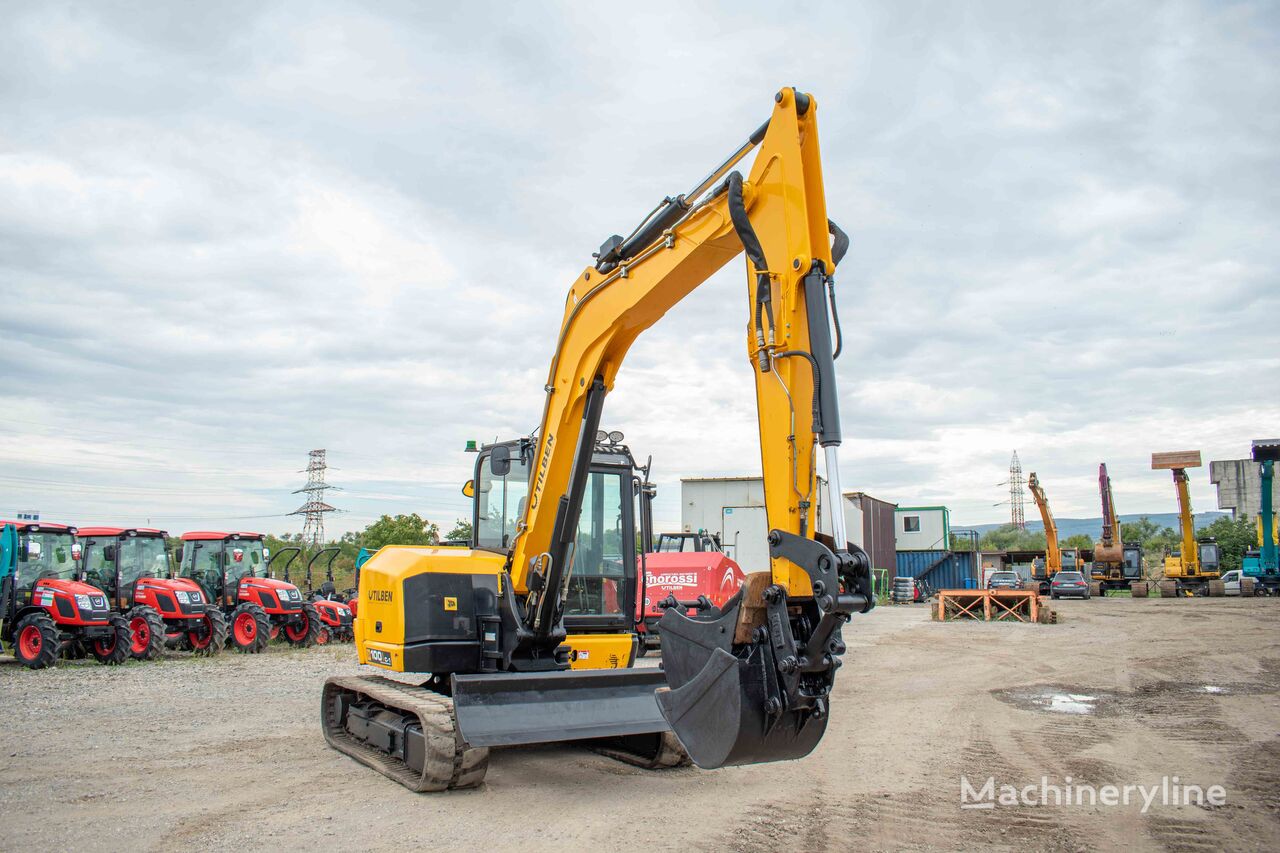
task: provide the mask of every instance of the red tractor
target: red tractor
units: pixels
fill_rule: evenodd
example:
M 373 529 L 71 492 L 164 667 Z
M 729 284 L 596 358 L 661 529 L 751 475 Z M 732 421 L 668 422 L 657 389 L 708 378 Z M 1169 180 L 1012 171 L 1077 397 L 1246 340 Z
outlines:
M 317 642 L 326 643 L 332 640 L 338 642 L 352 642 L 354 638 L 354 610 L 346 601 L 344 596 L 336 590 L 333 573 L 333 563 L 340 552 L 339 547 L 325 547 L 312 556 L 307 565 L 305 578 L 308 599 L 316 608 L 322 622 L 320 637 Z M 325 580 L 317 590 L 313 584 L 313 565 L 323 555 L 328 555 L 325 571 Z
M 332 564 L 340 552 L 339 547 L 325 547 L 312 556 L 307 565 L 305 575 L 307 600 L 315 607 L 320 619 L 320 625 L 316 640 L 316 644 L 323 645 L 332 641 L 349 642 L 354 641 L 353 620 L 353 611 L 342 594 L 337 592 L 333 579 Z M 281 570 L 285 581 L 290 582 L 289 568 L 301 553 L 301 547 L 289 546 L 278 551 L 270 556 L 269 567 L 274 570 L 278 559 L 285 553 L 291 554 Z M 313 568 L 316 561 L 325 555 L 329 558 L 325 569 L 326 580 L 317 591 L 313 583 Z
M 11 644 L 17 661 L 35 670 L 53 665 L 61 653 L 85 648 L 101 663 L 115 666 L 128 658 L 131 636 L 128 622 L 120 615 L 112 612 L 104 591 L 78 580 L 76 528 L 45 522 L 4 522 L 0 523 L 0 642 Z
M 179 575 L 198 583 L 208 600 L 215 603 L 229 618 L 229 637 L 232 644 L 242 653 L 256 653 L 264 649 L 270 640 L 280 633 L 294 646 L 307 647 L 315 643 L 319 631 L 320 619 L 314 606 L 306 601 L 295 585 L 268 577 L 268 563 L 261 533 L 196 531 L 184 533 Z
M 225 615 L 206 598 L 199 585 L 187 578 L 173 578 L 165 531 L 145 528 L 87 527 L 78 529 L 78 538 L 81 549 L 81 578 L 105 590 L 113 610 L 123 613 L 130 626 L 132 638 L 130 653 L 135 659 L 146 660 L 158 657 L 166 646 L 208 655 L 220 653 L 225 645 L 228 631 Z

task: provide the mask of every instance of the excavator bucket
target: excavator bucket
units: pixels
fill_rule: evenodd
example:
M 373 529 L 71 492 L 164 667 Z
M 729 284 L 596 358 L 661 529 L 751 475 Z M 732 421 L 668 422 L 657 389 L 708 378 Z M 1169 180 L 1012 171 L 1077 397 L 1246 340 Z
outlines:
M 808 707 L 786 706 L 772 641 L 776 629 L 761 625 L 749 630 L 747 642 L 734 643 L 743 599 L 742 589 L 720 612 L 691 618 L 675 609 L 668 609 L 659 622 L 664 668 L 670 689 L 659 690 L 657 697 L 660 710 L 694 763 L 703 769 L 801 758 L 813 750 L 821 739 L 827 725 L 825 696 Z
M 667 684 L 663 671 L 655 668 L 462 675 L 453 675 L 453 698 L 458 730 L 464 741 L 472 747 L 494 747 L 588 739 L 619 738 L 664 732 L 670 729 L 654 700 L 655 691 Z

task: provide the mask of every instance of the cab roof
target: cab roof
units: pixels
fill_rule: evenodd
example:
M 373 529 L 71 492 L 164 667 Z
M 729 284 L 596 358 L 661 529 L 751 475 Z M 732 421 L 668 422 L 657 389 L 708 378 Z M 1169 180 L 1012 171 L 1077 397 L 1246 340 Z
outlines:
M 182 541 L 192 541 L 227 540 L 234 536 L 243 539 L 262 539 L 264 534 L 253 532 L 238 531 L 232 532 L 204 531 L 191 531 L 181 535 Z
M 0 520 L 0 526 L 9 525 L 14 525 L 17 530 L 22 531 L 30 529 L 43 530 L 47 530 L 51 532 L 74 532 L 77 530 L 73 526 L 64 524 L 44 521 L 24 521 Z
M 79 537 L 100 536 L 123 536 L 131 533 L 142 537 L 154 536 L 167 537 L 166 531 L 150 528 L 127 528 L 104 526 L 78 528 L 77 533 Z

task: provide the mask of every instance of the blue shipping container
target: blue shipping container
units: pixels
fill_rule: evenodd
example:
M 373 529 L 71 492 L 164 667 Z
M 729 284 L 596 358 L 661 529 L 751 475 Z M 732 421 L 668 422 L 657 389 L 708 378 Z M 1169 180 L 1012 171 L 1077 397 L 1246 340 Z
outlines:
M 955 552 L 943 550 L 926 551 L 898 551 L 896 555 L 896 576 L 901 577 L 911 577 L 924 582 L 934 589 L 956 589 L 973 588 L 977 583 L 974 568 L 974 554 L 970 552 Z

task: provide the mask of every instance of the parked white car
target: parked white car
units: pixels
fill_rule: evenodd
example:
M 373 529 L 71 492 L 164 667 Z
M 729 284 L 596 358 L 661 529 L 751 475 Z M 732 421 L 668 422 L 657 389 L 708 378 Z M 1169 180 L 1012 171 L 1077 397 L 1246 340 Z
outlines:
M 1242 570 L 1237 569 L 1225 573 L 1221 577 L 1225 590 L 1224 594 L 1228 596 L 1237 596 L 1241 595 L 1241 584 Z

